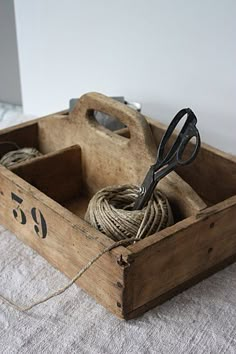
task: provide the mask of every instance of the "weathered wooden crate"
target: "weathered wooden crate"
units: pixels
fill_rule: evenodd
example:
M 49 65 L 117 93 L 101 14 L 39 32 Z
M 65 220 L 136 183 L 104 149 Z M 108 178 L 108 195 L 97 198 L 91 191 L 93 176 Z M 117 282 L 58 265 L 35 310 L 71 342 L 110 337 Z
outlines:
M 0 223 L 17 235 L 20 239 L 38 252 L 54 266 L 70 277 L 74 276 L 86 263 L 113 241 L 86 223 L 83 218 L 90 198 L 100 188 L 110 185 L 142 182 L 144 175 L 156 156 L 156 147 L 165 129 L 164 125 L 144 117 L 118 102 L 99 94 L 92 93 L 83 96 L 70 114 L 66 111 L 58 113 L 7 129 L 1 130 L 0 141 L 13 141 L 22 147 L 28 146 L 38 148 L 44 155 L 27 162 L 19 163 L 9 170 L 0 165 Z M 175 215 L 175 225 L 127 247 L 119 247 L 102 256 L 78 281 L 79 285 L 118 317 L 127 319 L 137 316 L 235 260 L 236 256 L 236 158 L 203 144 L 197 159 L 191 166 L 184 167 L 166 177 L 158 186 L 168 195 Z M 94 110 L 104 112 L 121 120 L 128 127 L 115 133 L 99 125 L 91 114 Z M 4 152 L 5 145 L 0 145 L 1 156 Z

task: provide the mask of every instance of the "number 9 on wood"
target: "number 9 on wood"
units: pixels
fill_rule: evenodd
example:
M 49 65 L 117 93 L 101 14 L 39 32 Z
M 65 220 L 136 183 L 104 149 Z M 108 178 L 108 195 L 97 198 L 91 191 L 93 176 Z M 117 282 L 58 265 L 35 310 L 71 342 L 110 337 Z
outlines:
M 34 229 L 37 235 L 42 238 L 45 238 L 47 234 L 47 227 L 46 222 L 43 215 L 40 210 L 33 207 L 31 210 L 31 214 L 33 219 L 36 224 L 34 225 Z

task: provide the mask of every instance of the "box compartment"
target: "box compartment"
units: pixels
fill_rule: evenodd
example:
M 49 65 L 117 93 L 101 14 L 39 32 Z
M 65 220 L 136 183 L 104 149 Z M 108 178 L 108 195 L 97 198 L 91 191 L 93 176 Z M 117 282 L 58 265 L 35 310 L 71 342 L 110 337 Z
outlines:
M 52 199 L 61 204 L 73 198 L 82 192 L 81 158 L 81 148 L 77 145 L 51 153 L 36 158 L 25 162 L 20 163 L 12 167 L 11 171 L 26 181 L 31 185 L 35 187 Z
M 200 151 L 195 161 L 190 165 L 178 167 L 176 171 L 197 193 L 207 204 L 208 206 L 213 205 L 233 196 L 236 195 L 236 158 L 232 155 L 223 152 L 204 143 L 202 143 Z M 166 126 L 158 122 L 148 119 L 156 144 L 158 145 L 162 136 L 166 129 Z M 170 144 L 174 141 L 170 139 Z M 191 149 L 190 145 L 188 149 Z
M 34 123 L 22 124 L 17 127 L 4 129 L 0 136 L 0 158 L 5 154 L 8 152 L 16 149 L 14 146 L 6 144 L 2 144 L 2 143 L 7 142 L 12 142 L 16 144 L 21 148 L 28 147 L 33 147 L 39 150 L 38 122 L 35 122 Z

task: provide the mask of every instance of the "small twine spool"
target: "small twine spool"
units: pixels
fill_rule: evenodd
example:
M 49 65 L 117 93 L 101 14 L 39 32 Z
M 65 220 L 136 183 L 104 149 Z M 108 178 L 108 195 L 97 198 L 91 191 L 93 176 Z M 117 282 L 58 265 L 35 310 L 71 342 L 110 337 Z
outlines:
M 24 148 L 20 148 L 17 150 L 10 151 L 3 156 L 0 161 L 0 164 L 8 168 L 12 166 L 17 163 L 29 160 L 39 156 L 41 156 L 41 154 L 36 148 L 26 147 Z
M 120 186 L 112 186 L 104 188 L 96 193 L 90 201 L 88 207 L 85 217 L 85 220 L 101 232 L 105 234 L 114 241 L 118 241 L 129 238 L 134 238 L 138 240 L 148 236 L 173 224 L 173 216 L 170 205 L 166 196 L 158 190 L 155 190 L 152 197 L 146 206 L 141 210 L 131 210 L 134 203 L 140 192 L 140 187 L 133 185 L 124 185 Z

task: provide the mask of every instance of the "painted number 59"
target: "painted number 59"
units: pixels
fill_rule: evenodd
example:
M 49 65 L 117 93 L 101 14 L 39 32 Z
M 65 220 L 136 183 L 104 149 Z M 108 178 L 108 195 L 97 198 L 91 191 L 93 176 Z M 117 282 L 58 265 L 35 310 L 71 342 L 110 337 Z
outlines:
M 31 210 L 31 214 L 32 218 L 35 223 L 34 228 L 35 233 L 41 238 L 45 238 L 47 235 L 47 226 L 46 221 L 41 211 L 34 207 Z M 14 193 L 12 191 L 11 196 L 12 200 L 16 203 L 16 207 L 12 210 L 14 218 L 21 224 L 24 225 L 27 223 L 27 219 L 25 214 L 21 206 L 23 199 Z

